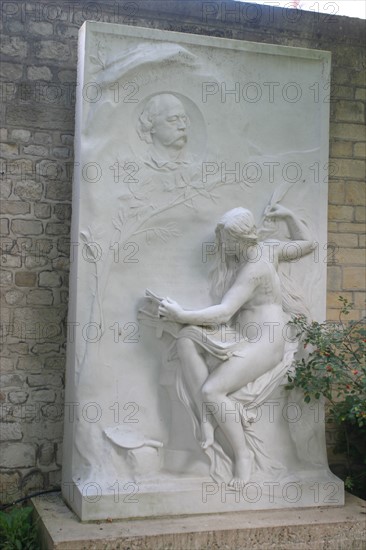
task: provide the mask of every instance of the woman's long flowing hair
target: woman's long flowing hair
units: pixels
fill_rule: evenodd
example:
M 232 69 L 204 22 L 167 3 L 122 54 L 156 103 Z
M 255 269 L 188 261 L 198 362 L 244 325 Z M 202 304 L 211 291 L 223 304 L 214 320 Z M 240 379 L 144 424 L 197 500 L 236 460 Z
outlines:
M 249 210 L 240 207 L 229 211 L 222 216 L 217 225 L 215 232 L 216 236 L 215 247 L 216 252 L 215 263 L 210 273 L 211 285 L 211 295 L 215 300 L 220 301 L 224 295 L 230 288 L 235 280 L 240 263 L 240 257 L 244 245 L 252 244 L 256 244 L 258 237 L 253 215 Z M 225 236 L 231 237 L 238 247 L 238 253 L 228 255 L 225 252 Z
M 225 294 L 231 287 L 236 279 L 238 270 L 241 265 L 240 257 L 248 245 L 256 245 L 258 241 L 257 231 L 252 213 L 248 210 L 240 207 L 229 211 L 222 216 L 218 223 L 215 231 L 216 235 L 216 240 L 215 247 L 216 253 L 213 267 L 210 273 L 211 285 L 211 295 L 218 304 Z M 300 287 L 287 275 L 280 269 L 278 274 L 281 282 L 282 303 L 283 311 L 292 315 L 296 315 L 301 314 L 310 319 L 310 313 Z M 230 236 L 238 247 L 238 254 L 231 254 L 229 255 L 225 253 L 225 236 Z

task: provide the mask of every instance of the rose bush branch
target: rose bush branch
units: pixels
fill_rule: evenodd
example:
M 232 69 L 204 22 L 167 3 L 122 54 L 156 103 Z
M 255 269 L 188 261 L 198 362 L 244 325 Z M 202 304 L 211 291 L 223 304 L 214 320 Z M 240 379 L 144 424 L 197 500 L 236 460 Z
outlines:
M 339 323 L 308 321 L 305 317 L 298 316 L 291 321 L 307 352 L 307 356 L 295 361 L 295 373 L 288 375 L 289 382 L 288 389 L 299 386 L 304 392 L 304 402 L 309 402 L 312 397 L 318 399 L 323 395 L 331 402 L 330 417 L 337 423 L 347 422 L 356 423 L 360 427 L 366 426 L 366 376 L 365 355 L 366 347 L 365 342 L 366 332 L 364 320 L 344 322 L 344 317 L 348 315 L 354 305 L 340 296 L 341 307 Z

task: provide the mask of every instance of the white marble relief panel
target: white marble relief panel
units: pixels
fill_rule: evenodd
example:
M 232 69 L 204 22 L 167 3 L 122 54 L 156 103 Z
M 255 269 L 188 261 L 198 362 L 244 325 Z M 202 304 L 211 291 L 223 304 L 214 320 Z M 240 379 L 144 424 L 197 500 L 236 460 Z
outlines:
M 88 22 L 81 30 L 79 52 L 79 86 L 73 214 L 73 241 L 77 243 L 71 281 L 70 322 L 75 322 L 74 341 L 68 348 L 68 401 L 78 402 L 76 420 L 65 424 L 65 441 L 71 451 L 64 467 L 64 483 L 74 483 L 77 495 L 72 506 L 83 519 L 138 516 L 226 510 L 220 499 L 205 507 L 202 497 L 202 483 L 223 482 L 234 491 L 250 484 L 280 479 L 282 483 L 332 482 L 341 490 L 327 468 L 323 424 L 315 421 L 298 393 L 289 395 L 283 385 L 297 347 L 283 333 L 291 314 L 305 313 L 319 320 L 325 316 L 328 108 L 326 96 L 329 73 L 328 53 Z M 239 402 L 240 414 L 232 432 L 213 407 L 204 416 L 201 402 L 219 405 Z M 227 388 L 225 366 L 242 360 L 245 371 L 248 352 L 255 374 L 243 378 L 241 367 Z M 112 505 L 115 488 L 123 495 L 131 482 L 138 499 L 132 506 Z M 265 413 L 259 422 L 252 410 L 273 400 L 281 404 L 274 422 Z M 291 400 L 304 412 L 297 423 L 286 421 L 281 413 Z M 220 293 L 210 274 L 216 258 L 222 265 Z M 255 508 L 292 506 L 279 496 L 273 504 L 262 499 Z M 271 322 L 282 330 L 268 349 Z M 96 494 L 94 505 L 82 491 L 87 484 Z M 224 370 L 222 386 L 211 386 L 220 368 Z M 262 339 L 257 343 L 248 326 L 260 327 Z M 312 505 L 308 485 L 299 504 Z M 225 292 L 235 296 L 226 310 Z M 232 509 L 251 509 L 247 501 Z M 227 340 L 231 328 L 233 343 Z

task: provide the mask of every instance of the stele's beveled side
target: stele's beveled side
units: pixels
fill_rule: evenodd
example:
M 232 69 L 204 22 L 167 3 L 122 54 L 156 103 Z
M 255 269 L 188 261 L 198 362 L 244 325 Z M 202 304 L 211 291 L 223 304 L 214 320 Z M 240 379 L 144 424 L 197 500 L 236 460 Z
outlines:
M 327 467 L 322 402 L 305 404 L 301 392 L 286 390 L 287 374 L 295 358 L 305 353 L 288 324 L 292 315 L 302 314 L 321 321 L 325 316 L 328 133 L 329 107 L 326 96 L 330 69 L 330 53 L 101 23 L 87 23 L 80 29 L 72 244 L 65 422 L 65 447 L 62 485 L 64 498 L 82 520 L 137 517 L 344 504 L 343 484 Z

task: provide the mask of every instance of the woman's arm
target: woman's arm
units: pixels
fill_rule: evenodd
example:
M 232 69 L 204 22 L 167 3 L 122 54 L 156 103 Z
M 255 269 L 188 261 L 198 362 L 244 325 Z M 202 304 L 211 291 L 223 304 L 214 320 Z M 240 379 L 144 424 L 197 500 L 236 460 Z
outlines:
M 222 324 L 228 322 L 232 317 L 252 296 L 258 283 L 258 279 L 252 276 L 252 269 L 244 268 L 238 275 L 236 280 L 230 289 L 225 295 L 220 304 L 197 310 L 188 310 L 184 309 L 176 302 L 168 298 L 164 299 L 159 307 L 159 313 L 162 318 L 171 321 L 175 321 L 183 324 L 202 325 Z
M 309 230 L 303 221 L 296 217 L 292 211 L 278 204 L 270 208 L 266 215 L 269 218 L 282 219 L 286 222 L 290 235 L 291 241 L 286 242 L 280 241 L 277 250 L 279 261 L 289 261 L 298 259 L 308 254 L 314 249 L 315 245 L 313 238 Z

